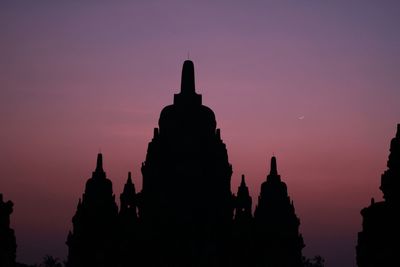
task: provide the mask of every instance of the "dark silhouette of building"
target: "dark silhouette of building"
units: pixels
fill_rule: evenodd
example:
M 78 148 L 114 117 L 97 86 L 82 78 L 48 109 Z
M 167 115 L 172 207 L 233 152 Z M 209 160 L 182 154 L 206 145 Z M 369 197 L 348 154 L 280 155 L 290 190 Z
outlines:
M 117 234 L 118 211 L 112 189 L 112 182 L 106 178 L 106 174 L 103 169 L 103 163 L 102 154 L 98 154 L 96 168 L 91 178 L 87 180 L 84 194 L 79 201 L 76 212 L 72 220 L 73 224 L 73 230 L 68 234 L 67 244 L 69 248 L 68 261 L 68 266 L 75 267 L 109 267 L 116 266 Z
M 234 262 L 233 266 L 253 266 L 253 238 L 253 227 L 252 204 L 252 199 L 249 193 L 249 190 L 245 182 L 245 177 L 246 176 L 242 175 L 240 184 L 238 188 L 237 194 L 235 198 L 235 211 L 232 236 L 233 238 L 232 242 L 233 246 L 231 247 L 232 251 L 231 254 Z
M 135 187 L 132 181 L 131 172 L 129 172 L 127 181 L 124 187 L 123 191 L 120 196 L 119 226 L 118 246 L 119 248 L 118 260 L 121 267 L 136 266 L 141 265 L 142 257 L 141 249 L 142 243 L 140 233 L 141 226 L 139 225 L 137 213 L 137 196 L 136 192 Z
M 192 61 L 186 60 L 183 67 L 180 93 L 174 95 L 174 104 L 166 107 L 162 110 L 159 121 L 159 129 L 155 128 L 153 139 L 149 144 L 146 159 L 142 166 L 143 184 L 141 195 L 140 216 L 146 226 L 146 234 L 151 237 L 148 246 L 152 246 L 151 253 L 155 255 L 153 265 L 158 266 L 221 266 L 227 263 L 225 255 L 233 214 L 233 199 L 230 187 L 232 168 L 228 161 L 228 157 L 226 148 L 220 137 L 220 131 L 216 127 L 215 115 L 211 109 L 203 105 L 201 96 L 195 92 L 194 66 Z
M 137 194 L 130 173 L 120 198 L 121 203 L 119 214 L 115 203 L 111 181 L 107 179 L 102 167 L 102 155 L 98 154 L 98 163 L 92 178 L 88 180 L 83 198 L 79 203 L 73 222 L 73 230 L 69 235 L 67 243 L 69 247 L 68 267 L 99 266 L 194 267 L 239 266 L 298 267 L 301 260 L 302 238 L 298 231 L 299 221 L 294 212 L 294 208 L 287 194 L 286 185 L 281 181 L 276 169 L 276 158 L 272 159 L 271 173 L 263 184 L 255 219 L 252 215 L 252 201 L 243 175 L 236 197 L 231 191 L 232 167 L 228 160 L 227 149 L 221 138 L 220 130 L 216 128 L 215 112 L 202 104 L 202 98 L 195 90 L 194 66 L 192 61 L 186 60 L 183 65 L 180 93 L 174 95 L 174 104 L 165 107 L 162 111 L 159 120 L 159 128 L 155 128 L 153 138 L 149 144 L 145 161 L 142 165 L 143 187 Z
M 14 267 L 16 258 L 16 240 L 14 230 L 10 226 L 10 216 L 13 211 L 13 203 L 10 201 L 4 202 L 2 193 L 0 195 L 0 266 L 5 267 Z
M 235 221 L 238 222 L 243 222 L 248 223 L 252 218 L 252 199 L 249 193 L 249 190 L 245 182 L 245 176 L 243 175 L 242 174 L 240 186 L 238 188 L 237 197 L 236 195 L 235 204 Z
M 299 228 L 300 222 L 295 213 L 295 209 L 293 203 L 287 193 L 287 187 L 285 183 L 281 181 L 280 175 L 278 175 L 276 158 L 272 156 L 271 163 L 271 169 L 266 181 L 262 183 L 261 190 L 254 216 L 255 230 L 254 240 L 257 266 L 290 267 L 302 266 L 302 249 L 304 246 L 303 238 L 299 233 Z
M 390 147 L 390 152 L 387 164 L 388 169 L 381 175 L 381 184 L 380 189 L 383 193 L 384 201 L 376 202 L 372 199 L 369 207 L 362 209 L 361 214 L 363 218 L 362 230 L 358 235 L 358 244 L 356 249 L 357 253 L 357 263 L 359 267 L 371 267 L 394 266 L 399 266 L 400 262 L 399 251 L 400 253 L 400 160 L 400 124 L 398 124 L 396 136 L 391 140 Z

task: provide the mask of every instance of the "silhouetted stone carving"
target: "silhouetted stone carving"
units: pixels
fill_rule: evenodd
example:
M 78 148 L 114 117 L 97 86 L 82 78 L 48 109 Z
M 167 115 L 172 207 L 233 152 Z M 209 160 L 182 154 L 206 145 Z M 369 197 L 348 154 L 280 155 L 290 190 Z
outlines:
M 0 266 L 5 267 L 14 267 L 16 258 L 16 241 L 15 237 L 14 230 L 10 228 L 10 216 L 13 211 L 13 203 L 10 201 L 4 202 L 2 193 L 0 196 Z
M 287 187 L 285 183 L 281 181 L 280 175 L 278 175 L 277 168 L 276 158 L 272 156 L 271 163 L 271 169 L 266 181 L 262 184 L 260 194 L 254 216 L 255 221 L 254 250 L 256 254 L 255 257 L 257 262 L 256 266 L 291 267 L 302 266 L 302 249 L 304 245 L 303 239 L 299 231 L 300 222 L 295 213 L 293 202 L 291 202 L 287 192 Z
M 117 242 L 116 238 L 118 210 L 112 190 L 112 182 L 106 178 L 106 174 L 103 169 L 102 154 L 98 154 L 96 168 L 91 178 L 87 180 L 86 185 L 85 192 L 79 201 L 76 212 L 73 218 L 73 230 L 68 234 L 67 244 L 69 248 L 68 262 L 68 266 L 73 267 L 101 267 L 99 266 L 109 267 L 116 266 L 116 256 Z
M 387 164 L 388 169 L 382 174 L 380 188 L 383 193 L 384 201 L 376 202 L 372 199 L 369 207 L 363 209 L 361 212 L 363 219 L 362 230 L 358 235 L 357 256 L 357 263 L 359 267 L 398 266 L 400 261 L 399 253 L 400 251 L 400 170 L 400 124 L 397 124 L 397 135 L 391 141 L 389 158 Z

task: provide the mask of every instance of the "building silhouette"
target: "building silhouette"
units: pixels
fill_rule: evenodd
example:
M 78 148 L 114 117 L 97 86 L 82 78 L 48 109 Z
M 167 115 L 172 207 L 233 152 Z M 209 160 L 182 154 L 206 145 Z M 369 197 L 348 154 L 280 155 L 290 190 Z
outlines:
M 281 179 L 280 175 L 278 174 L 276 157 L 272 157 L 270 171 L 265 182 L 262 183 L 261 190 L 254 216 L 254 221 L 255 225 L 254 229 L 255 233 L 254 237 L 257 266 L 292 267 L 302 266 L 302 250 L 304 246 L 303 238 L 299 233 L 299 228 L 300 222 L 295 213 L 295 209 L 293 203 L 287 193 L 287 186 Z
M 120 208 L 118 222 L 118 253 L 116 261 L 119 262 L 120 267 L 137 266 L 142 260 L 141 248 L 143 241 L 141 241 L 141 227 L 138 220 L 137 209 L 137 199 L 138 197 L 136 193 L 135 187 L 132 181 L 131 173 L 129 171 L 127 181 L 120 196 Z
M 253 227 L 254 225 L 252 213 L 252 199 L 250 195 L 249 190 L 246 184 L 244 175 L 242 175 L 240 185 L 239 185 L 235 199 L 235 211 L 232 234 L 232 240 L 231 253 L 233 256 L 233 266 L 243 267 L 248 266 L 253 266 L 254 262 L 253 252 Z
M 67 243 L 69 249 L 68 256 L 68 266 L 75 267 L 88 267 L 92 266 L 103 267 L 108 267 L 115 266 L 116 255 L 117 251 L 117 236 L 118 210 L 112 188 L 112 182 L 106 178 L 106 174 L 103 169 L 103 161 L 102 154 L 98 154 L 96 168 L 91 178 L 87 180 L 84 194 L 78 203 L 76 212 L 72 220 L 73 224 L 73 230 L 68 234 Z
M 232 168 L 228 161 L 228 157 L 226 148 L 220 137 L 220 131 L 216 129 L 216 122 L 214 112 L 209 108 L 203 105 L 201 96 L 195 92 L 194 66 L 192 61 L 186 60 L 183 65 L 180 94 L 175 94 L 173 104 L 166 107 L 162 110 L 159 121 L 159 128 L 154 129 L 154 136 L 148 147 L 146 159 L 142 166 L 143 184 L 141 195 L 140 216 L 146 226 L 146 234 L 151 237 L 149 245 L 153 247 L 151 253 L 155 253 L 159 257 L 153 257 L 155 266 L 168 266 L 170 261 L 178 266 L 191 266 L 191 262 L 195 262 L 201 266 L 220 266 L 227 262 L 224 256 L 230 231 L 233 214 L 233 199 L 230 187 Z
M 98 155 L 96 170 L 86 184 L 85 192 L 78 205 L 73 221 L 73 228 L 68 237 L 67 244 L 69 248 L 68 267 L 93 266 L 200 267 L 233 266 L 298 267 L 301 262 L 301 251 L 304 245 L 298 230 L 299 220 L 295 214 L 293 204 L 287 194 L 286 184 L 281 181 L 276 168 L 276 157 L 272 158 L 271 171 L 263 185 L 254 218 L 252 214 L 252 201 L 243 176 L 236 196 L 231 191 L 232 166 L 229 162 L 226 146 L 221 139 L 221 132 L 216 126 L 215 114 L 211 109 L 203 105 L 201 95 L 196 93 L 193 62 L 187 59 L 183 65 L 180 93 L 174 95 L 173 104 L 165 107 L 160 114 L 158 125 L 148 146 L 146 158 L 141 167 L 143 182 L 142 190 L 137 194 L 130 173 L 120 198 L 120 208 L 118 212 L 113 193 L 111 181 L 107 179 L 102 167 L 102 154 Z
M 361 214 L 363 218 L 362 230 L 358 235 L 358 243 L 356 248 L 357 256 L 357 263 L 359 267 L 399 266 L 400 259 L 399 255 L 400 249 L 400 161 L 400 124 L 398 124 L 396 136 L 391 140 L 390 147 L 390 152 L 387 164 L 388 169 L 381 175 L 381 184 L 380 189 L 383 193 L 384 201 L 376 202 L 372 199 L 369 207 L 362 209 Z
M 5 267 L 14 267 L 16 263 L 16 240 L 14 230 L 10 226 L 10 216 L 13 211 L 13 203 L 10 201 L 4 202 L 2 193 L 0 195 L 0 266 Z
M 243 223 L 247 224 L 252 218 L 252 199 L 249 193 L 249 190 L 245 182 L 245 175 L 242 175 L 241 180 L 240 186 L 238 188 L 237 194 L 235 200 L 235 222 L 239 223 Z

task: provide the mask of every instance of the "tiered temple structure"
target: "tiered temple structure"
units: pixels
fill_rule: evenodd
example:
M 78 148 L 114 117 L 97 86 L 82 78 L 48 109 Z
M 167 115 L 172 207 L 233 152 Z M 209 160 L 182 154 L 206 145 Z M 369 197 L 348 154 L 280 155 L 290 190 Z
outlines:
M 0 196 L 0 266 L 5 267 L 14 267 L 16 263 L 16 240 L 15 236 L 14 231 L 10 226 L 10 216 L 13 211 L 13 203 L 10 201 L 4 202 L 2 193 Z
M 233 214 L 233 199 L 230 187 L 232 168 L 229 162 L 226 148 L 220 137 L 220 131 L 216 127 L 215 113 L 209 108 L 203 105 L 201 96 L 195 92 L 195 85 L 194 66 L 192 61 L 186 60 L 183 67 L 180 93 L 175 95 L 173 104 L 166 107 L 162 110 L 159 121 L 159 128 L 154 129 L 154 136 L 148 147 L 146 159 L 142 166 L 143 184 L 141 195 L 142 199 L 140 209 L 141 218 L 146 226 L 146 234 L 151 237 L 147 245 L 152 247 L 151 253 L 158 256 L 153 257 L 155 266 L 226 266 L 226 252 Z
M 87 180 L 85 191 L 77 206 L 77 210 L 73 218 L 73 230 L 69 234 L 67 241 L 69 249 L 68 262 L 68 266 L 75 267 L 109 267 L 116 266 L 117 234 L 117 229 L 118 211 L 114 195 L 112 189 L 112 182 L 106 178 L 106 174 L 103 169 L 103 161 L 102 154 L 98 154 L 96 168 L 91 178 Z
M 253 227 L 252 204 L 252 199 L 250 195 L 249 190 L 246 184 L 244 175 L 242 175 L 240 185 L 239 185 L 235 199 L 235 212 L 233 225 L 232 240 L 233 245 L 231 249 L 233 257 L 233 266 L 242 267 L 253 266 L 253 236 Z
M 279 173 L 278 175 L 276 158 L 272 156 L 270 172 L 266 181 L 262 183 L 261 190 L 254 216 L 255 229 L 254 240 L 257 266 L 292 267 L 302 267 L 302 250 L 304 246 L 303 238 L 299 232 L 299 228 L 300 222 L 295 213 L 295 209 L 293 203 L 288 195 L 286 184 L 281 179 Z
M 119 252 L 118 257 L 120 264 L 119 266 L 124 267 L 138 266 L 142 260 L 140 250 L 141 252 L 140 230 L 140 226 L 138 221 L 137 210 L 137 196 L 136 192 L 135 187 L 132 181 L 131 173 L 129 171 L 127 181 L 124 187 L 123 191 L 120 196 L 119 226 L 119 231 L 118 242 Z
M 237 195 L 235 201 L 235 221 L 237 222 L 241 222 L 248 223 L 252 218 L 252 199 L 249 193 L 249 190 L 245 182 L 245 176 L 243 175 L 242 174 L 240 186 L 238 188 Z
M 384 201 L 376 202 L 372 199 L 369 207 L 363 209 L 361 212 L 363 218 L 362 231 L 358 234 L 357 257 L 357 263 L 359 267 L 399 266 L 400 260 L 399 251 L 400 253 L 400 160 L 400 124 L 398 124 L 396 136 L 391 141 L 389 158 L 387 164 L 388 169 L 381 175 L 381 184 L 380 188 L 383 193 Z
M 155 128 L 153 138 L 149 144 L 145 161 L 142 165 L 143 185 L 141 192 L 137 194 L 130 173 L 120 198 L 121 203 L 119 214 L 115 203 L 111 182 L 107 179 L 102 167 L 102 155 L 99 154 L 96 170 L 86 184 L 86 189 L 73 220 L 73 230 L 69 235 L 67 243 L 69 247 L 68 267 L 89 267 L 93 266 L 116 267 L 140 266 L 153 267 L 215 267 L 219 266 L 242 267 L 298 267 L 301 260 L 302 239 L 298 232 L 299 221 L 294 212 L 294 208 L 287 194 L 286 185 L 281 181 L 276 169 L 276 158 L 272 160 L 271 174 L 263 185 L 255 220 L 252 215 L 252 201 L 243 175 L 236 197 L 232 193 L 230 187 L 232 168 L 228 160 L 227 149 L 221 138 L 220 130 L 216 128 L 215 115 L 211 109 L 203 105 L 201 95 L 196 93 L 193 61 L 186 60 L 183 65 L 180 93 L 174 95 L 174 103 L 162 109 L 159 121 L 159 128 Z

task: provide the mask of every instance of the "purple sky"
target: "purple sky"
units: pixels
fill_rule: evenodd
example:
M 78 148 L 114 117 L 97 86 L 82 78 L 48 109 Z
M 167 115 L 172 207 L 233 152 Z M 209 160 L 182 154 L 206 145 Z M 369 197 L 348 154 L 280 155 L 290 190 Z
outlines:
M 114 184 L 114 193 L 119 196 L 128 171 L 132 170 L 137 188 L 141 188 L 140 164 L 145 158 L 147 145 L 157 124 L 161 108 L 171 103 L 180 86 L 181 67 L 188 54 L 195 64 L 197 91 L 203 95 L 203 103 L 213 109 L 233 166 L 232 189 L 235 193 L 242 173 L 246 174 L 254 204 L 267 173 L 269 158 L 274 152 L 278 159 L 278 169 L 295 204 L 306 246 L 304 253 L 308 256 L 320 254 L 327 260 L 327 267 L 355 267 L 355 249 L 357 233 L 361 228 L 360 209 L 368 205 L 371 197 L 382 199 L 379 187 L 381 173 L 385 170 L 390 139 L 395 135 L 396 124 L 400 122 L 400 33 L 400 1 L 320 1 L 314 0 L 292 1 L 222 1 L 135 1 L 74 1 L 0 1 L 0 145 L 0 192 L 15 203 L 12 225 L 17 235 L 19 261 L 30 263 L 37 262 L 47 253 L 64 259 L 67 252 L 65 241 L 78 200 L 95 166 L 96 153 L 101 149 L 107 174 Z

